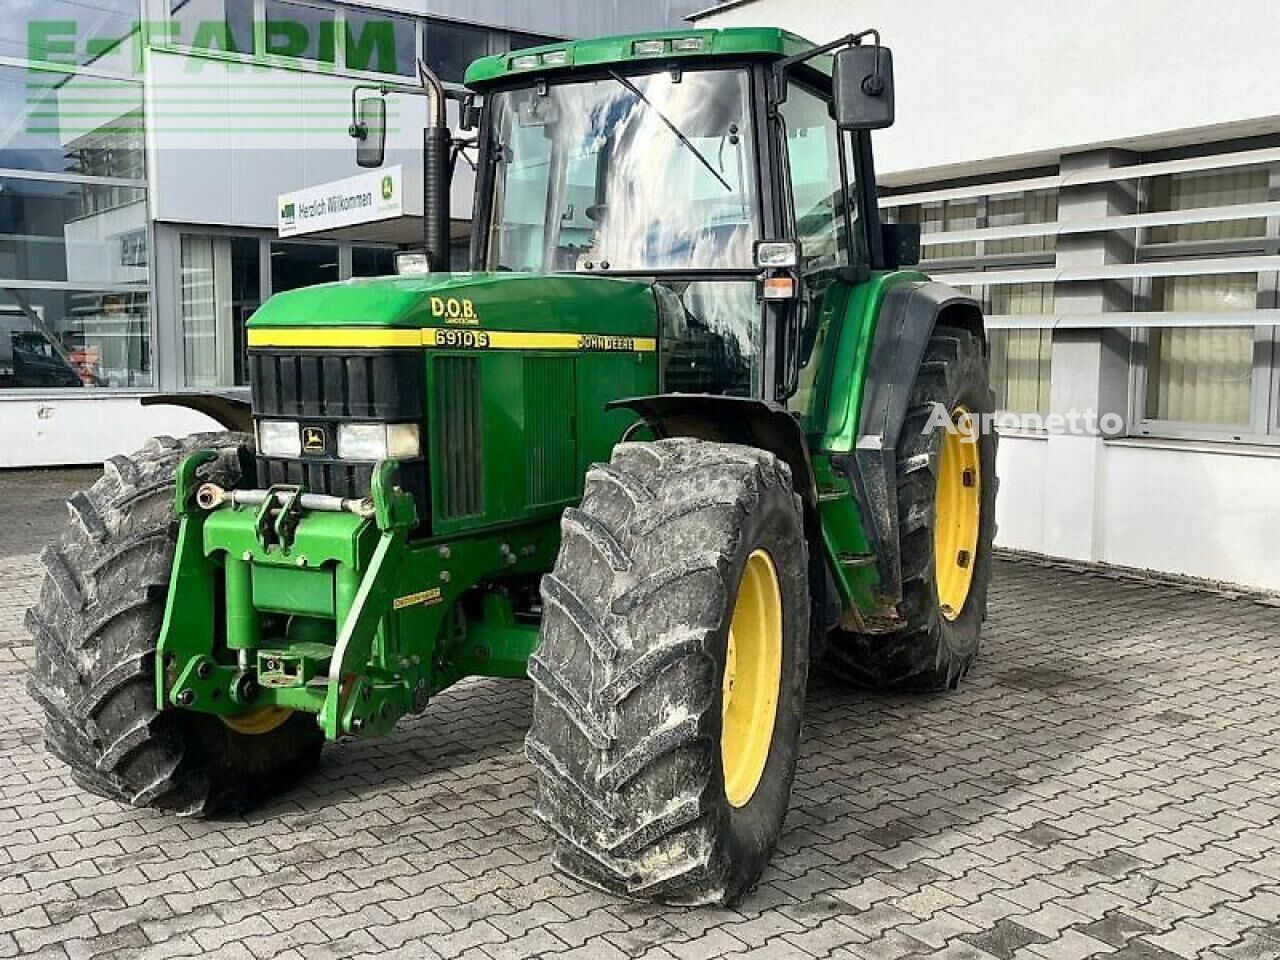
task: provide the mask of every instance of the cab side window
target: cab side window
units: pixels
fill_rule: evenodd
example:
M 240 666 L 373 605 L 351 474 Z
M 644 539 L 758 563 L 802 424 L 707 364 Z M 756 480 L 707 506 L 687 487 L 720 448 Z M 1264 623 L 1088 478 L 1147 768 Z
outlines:
M 851 264 L 853 257 L 845 227 L 844 206 L 853 195 L 852 184 L 846 185 L 841 175 L 839 152 L 840 133 L 829 112 L 828 101 L 793 82 L 780 112 L 785 132 L 791 192 L 796 222 L 796 237 L 800 246 L 801 271 L 807 273 L 821 268 Z

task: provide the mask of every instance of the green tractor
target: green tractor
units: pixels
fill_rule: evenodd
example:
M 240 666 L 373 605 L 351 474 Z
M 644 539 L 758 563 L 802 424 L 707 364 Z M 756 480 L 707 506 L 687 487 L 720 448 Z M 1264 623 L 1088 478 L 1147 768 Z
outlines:
M 252 404 L 215 396 L 160 397 L 212 413 L 229 432 L 151 441 L 138 455 L 111 457 L 99 482 L 71 498 L 69 531 L 43 554 L 47 578 L 28 622 L 37 646 L 31 689 L 46 714 L 46 744 L 85 789 L 133 804 L 198 815 L 247 809 L 311 770 L 325 741 L 384 735 L 450 685 L 469 677 L 529 677 L 535 702 L 526 747 L 558 868 L 600 889 L 670 903 L 734 903 L 758 880 L 781 831 L 794 776 L 811 663 L 865 687 L 905 690 L 953 688 L 975 660 L 993 563 L 995 437 L 972 426 L 992 408 L 982 315 L 974 300 L 913 270 L 920 234 L 879 220 L 870 133 L 893 122 L 892 58 L 873 30 L 819 47 L 774 28 L 680 31 L 562 43 L 476 61 L 461 114 L 479 149 L 470 273 L 448 273 L 448 178 L 458 150 L 444 124 L 444 89 L 424 75 L 433 126 L 426 131 L 426 272 L 307 288 L 273 297 L 247 324 Z M 377 95 L 355 105 L 361 163 L 380 163 L 385 105 Z

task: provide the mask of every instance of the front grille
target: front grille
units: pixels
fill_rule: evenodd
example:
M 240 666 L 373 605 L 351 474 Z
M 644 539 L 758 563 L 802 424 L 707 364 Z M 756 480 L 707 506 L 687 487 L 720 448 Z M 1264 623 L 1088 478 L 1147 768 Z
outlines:
M 303 484 L 311 492 L 354 498 L 368 496 L 374 463 L 343 460 L 337 457 L 337 425 L 343 422 L 424 422 L 424 371 L 422 354 L 415 350 L 343 350 L 254 350 L 249 353 L 254 418 L 297 420 L 304 429 L 319 430 L 325 441 L 321 450 L 305 452 L 300 459 L 257 456 L 258 482 L 263 487 L 278 483 Z M 427 521 L 427 473 L 423 458 L 402 462 L 399 484 L 416 497 L 420 522 Z M 428 438 L 422 437 L 424 450 Z

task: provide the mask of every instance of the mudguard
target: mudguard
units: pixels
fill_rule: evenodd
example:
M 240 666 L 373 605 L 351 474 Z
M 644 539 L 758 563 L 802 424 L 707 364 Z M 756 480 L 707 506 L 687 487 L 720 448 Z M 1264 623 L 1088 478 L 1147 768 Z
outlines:
M 880 601 L 891 610 L 903 599 L 897 489 L 897 443 L 907 414 L 912 389 L 933 330 L 940 322 L 971 331 L 986 345 L 981 310 L 977 302 L 954 288 L 938 282 L 896 284 L 885 294 L 879 313 L 864 378 L 857 439 L 853 453 L 833 457 L 833 464 L 851 483 L 859 504 L 866 533 L 877 558 Z
M 207 415 L 229 430 L 247 433 L 253 433 L 251 405 L 248 400 L 230 394 L 181 392 L 152 394 L 141 397 L 141 406 L 165 405 L 183 407 Z
M 794 487 L 804 502 L 807 514 L 816 510 L 818 501 L 814 472 L 804 434 L 795 418 L 780 404 L 757 399 L 703 394 L 680 394 L 676 393 L 621 399 L 608 403 L 606 409 L 627 409 L 635 411 L 658 437 L 689 437 L 748 445 L 771 451 L 790 467 Z

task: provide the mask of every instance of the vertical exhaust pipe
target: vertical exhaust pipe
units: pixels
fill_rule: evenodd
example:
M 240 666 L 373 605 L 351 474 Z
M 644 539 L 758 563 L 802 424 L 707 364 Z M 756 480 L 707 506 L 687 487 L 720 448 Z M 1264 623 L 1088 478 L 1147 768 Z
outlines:
M 450 268 L 450 231 L 451 223 L 450 194 L 452 135 L 448 126 L 445 91 L 438 77 L 419 59 L 418 64 L 419 77 L 428 99 L 428 124 L 424 131 L 423 158 L 424 209 L 423 214 L 425 248 L 431 272 L 448 272 Z

